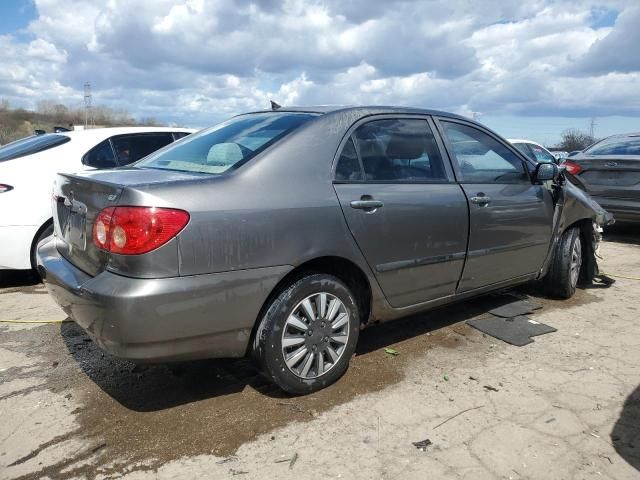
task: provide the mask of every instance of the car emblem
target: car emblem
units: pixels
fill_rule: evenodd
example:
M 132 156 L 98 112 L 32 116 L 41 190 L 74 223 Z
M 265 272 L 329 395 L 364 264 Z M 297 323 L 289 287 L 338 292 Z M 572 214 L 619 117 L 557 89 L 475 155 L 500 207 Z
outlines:
M 614 167 L 618 166 L 618 163 L 616 162 L 611 161 L 606 163 L 606 166 L 610 167 Z

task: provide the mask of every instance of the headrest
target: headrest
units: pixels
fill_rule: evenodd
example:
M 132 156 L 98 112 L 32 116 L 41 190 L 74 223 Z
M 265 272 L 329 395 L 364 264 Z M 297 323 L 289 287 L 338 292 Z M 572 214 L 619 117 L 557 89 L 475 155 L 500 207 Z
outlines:
M 386 147 L 386 156 L 391 159 L 402 159 L 409 160 L 419 158 L 424 154 L 426 145 L 423 136 L 404 135 L 399 133 L 394 133 Z
M 220 166 L 232 165 L 243 159 L 243 154 L 239 145 L 235 143 L 221 143 L 217 144 L 214 144 L 210 149 L 207 156 L 207 164 L 211 165 Z

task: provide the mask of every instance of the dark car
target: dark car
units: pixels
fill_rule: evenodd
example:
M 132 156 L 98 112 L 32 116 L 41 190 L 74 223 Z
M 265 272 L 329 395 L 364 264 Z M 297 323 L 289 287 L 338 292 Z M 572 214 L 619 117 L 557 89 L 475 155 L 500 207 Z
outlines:
M 117 356 L 142 362 L 253 355 L 267 377 L 289 393 L 307 393 L 333 383 L 346 371 L 362 326 L 407 315 L 472 296 L 542 278 L 553 296 L 569 298 L 580 279 L 588 281 L 595 272 L 594 248 L 598 239 L 597 228 L 608 216 L 587 194 L 563 181 L 556 164 L 532 162 L 502 138 L 480 124 L 452 114 L 418 109 L 385 107 L 317 108 L 251 112 L 190 136 L 130 166 L 106 171 L 59 175 L 54 186 L 55 237 L 39 245 L 38 267 L 53 298 L 100 346 Z
M 639 223 L 640 219 L 640 133 L 628 134 L 611 136 L 572 156 L 563 163 L 567 170 L 581 181 L 589 194 L 608 211 L 614 215 L 617 221 Z

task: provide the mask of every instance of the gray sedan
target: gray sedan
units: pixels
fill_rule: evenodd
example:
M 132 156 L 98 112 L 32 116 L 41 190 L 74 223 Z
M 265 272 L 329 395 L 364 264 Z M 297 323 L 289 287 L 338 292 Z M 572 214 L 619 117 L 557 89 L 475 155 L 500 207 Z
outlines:
M 312 392 L 336 381 L 346 371 L 362 326 L 403 316 L 495 290 L 543 278 L 552 296 L 570 298 L 579 281 L 589 282 L 596 272 L 594 249 L 598 240 L 597 225 L 607 222 L 608 214 L 584 192 L 565 182 L 555 163 L 534 163 L 503 139 L 480 124 L 452 114 L 418 109 L 383 107 L 317 108 L 266 110 L 242 115 L 178 141 L 131 166 L 107 171 L 58 175 L 54 188 L 55 236 L 38 247 L 38 267 L 53 298 L 100 346 L 115 355 L 136 361 L 161 361 L 253 355 L 266 376 L 289 393 Z
M 570 157 L 564 161 L 563 166 L 584 184 L 584 188 L 600 203 L 609 211 L 615 215 L 617 220 L 636 223 L 640 222 L 640 133 L 628 134 L 611 136 Z

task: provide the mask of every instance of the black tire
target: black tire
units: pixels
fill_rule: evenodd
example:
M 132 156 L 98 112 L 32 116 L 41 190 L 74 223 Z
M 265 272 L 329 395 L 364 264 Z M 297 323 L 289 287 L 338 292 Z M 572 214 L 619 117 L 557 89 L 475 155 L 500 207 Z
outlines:
M 347 286 L 334 276 L 323 274 L 309 274 L 294 281 L 276 296 L 267 307 L 266 312 L 260 320 L 253 344 L 253 354 L 263 374 L 283 390 L 289 393 L 298 395 L 311 393 L 330 385 L 339 379 L 346 371 L 357 344 L 360 326 L 360 320 L 357 301 Z M 291 336 L 292 326 L 288 319 L 294 315 L 309 327 L 306 331 L 293 329 L 298 335 Z M 341 303 L 339 312 L 330 320 L 328 310 L 334 299 L 338 299 Z M 305 350 L 300 363 L 293 367 L 287 366 L 287 357 L 291 363 L 294 354 L 301 351 L 303 346 Z M 317 317 L 309 322 L 308 315 L 300 314 L 305 300 Z M 302 344 L 283 348 L 283 340 L 291 338 L 305 338 Z M 338 318 L 344 319 L 345 312 L 349 321 L 341 327 L 339 332 L 332 327 L 338 324 Z M 310 355 L 313 365 L 303 374 L 304 367 Z M 333 338 L 339 338 L 346 339 L 346 343 L 334 343 Z M 336 361 L 331 362 L 332 354 L 340 353 Z M 299 375 L 315 375 L 315 378 L 306 378 Z M 320 306 L 323 302 L 320 298 L 324 294 L 324 307 Z M 323 309 L 326 314 L 319 314 Z
M 550 296 L 563 299 L 571 298 L 574 294 L 578 283 L 582 275 L 583 263 L 582 252 L 583 252 L 581 235 L 579 228 L 571 228 L 564 232 L 557 246 L 549 271 L 544 280 L 547 292 Z
M 30 258 L 31 267 L 34 271 L 37 267 L 37 263 L 36 256 L 37 247 L 40 242 L 54 233 L 54 227 L 51 221 L 44 224 L 41 228 L 37 233 L 35 237 L 31 247 Z

